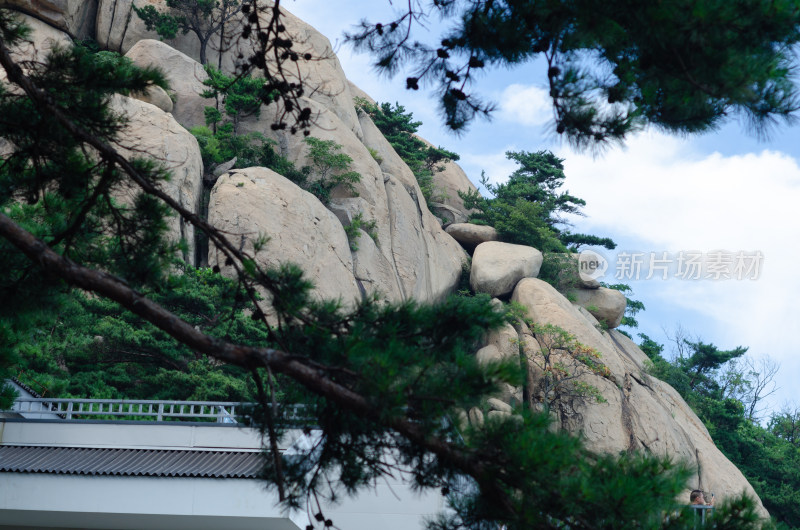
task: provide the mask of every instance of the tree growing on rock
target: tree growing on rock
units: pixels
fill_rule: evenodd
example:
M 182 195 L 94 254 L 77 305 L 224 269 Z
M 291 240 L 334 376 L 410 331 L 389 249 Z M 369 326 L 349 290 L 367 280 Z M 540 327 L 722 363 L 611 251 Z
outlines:
M 545 252 L 564 252 L 577 249 L 583 245 L 597 245 L 612 249 L 617 245 L 610 239 L 592 235 L 571 233 L 568 229 L 570 223 L 566 215 L 583 215 L 581 209 L 586 204 L 584 200 L 560 190 L 566 177 L 563 170 L 563 160 L 548 151 L 530 152 L 506 152 L 507 158 L 520 165 L 503 184 L 491 184 L 484 175 L 480 183 L 493 197 L 485 198 L 477 191 L 459 192 L 466 208 L 478 210 L 469 217 L 472 222 L 494 226 L 504 241 L 531 246 Z
M 528 365 L 528 398 L 532 406 L 550 412 L 566 411 L 571 405 L 571 401 L 576 399 L 593 400 L 599 403 L 606 402 L 599 390 L 585 379 L 591 374 L 605 377 L 609 377 L 609 369 L 604 365 L 598 352 L 578 342 L 575 337 L 565 330 L 551 324 L 539 325 L 523 318 L 523 322 L 527 325 L 537 346 L 525 352 Z
M 133 10 L 144 22 L 148 31 L 155 31 L 161 37 L 165 39 L 174 39 L 180 31 L 184 36 L 190 32 L 195 33 L 200 45 L 200 62 L 204 65 L 208 64 L 207 55 L 208 44 L 214 35 L 218 35 L 220 40 L 220 63 L 226 40 L 225 25 L 233 19 L 240 12 L 242 0 L 166 0 L 167 11 L 163 12 L 158 10 L 151 4 L 141 8 L 132 5 Z
M 397 153 L 413 172 L 429 207 L 431 202 L 441 200 L 441 193 L 437 191 L 434 182 L 435 173 L 442 171 L 446 162 L 459 160 L 459 155 L 441 147 L 435 147 L 427 144 L 415 134 L 422 122 L 414 121 L 412 113 L 406 112 L 405 107 L 397 103 L 393 106 L 389 103 L 373 104 L 365 100 L 356 99 L 357 107 L 367 113 L 384 136 L 389 142 Z

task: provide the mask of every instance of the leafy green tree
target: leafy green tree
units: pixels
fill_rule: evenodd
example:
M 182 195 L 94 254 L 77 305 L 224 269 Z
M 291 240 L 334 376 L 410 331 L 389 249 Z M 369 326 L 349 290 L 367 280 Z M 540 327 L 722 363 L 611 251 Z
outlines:
M 369 299 L 349 309 L 336 302 L 316 300 L 297 266 L 263 269 L 254 256 L 165 193 L 159 185 L 168 174 L 154 162 L 126 160 L 113 146 L 122 125 L 107 108 L 112 92 L 144 89 L 161 78 L 155 73 L 132 68 L 122 60 L 101 68 L 80 49 L 59 50 L 48 60 L 23 71 L 11 59 L 10 48 L 25 31 L 5 11 L 0 9 L 0 63 L 8 79 L 0 93 L 0 136 L 11 140 L 12 152 L 0 166 L 0 264 L 5 272 L 0 281 L 1 298 L 17 303 L 0 305 L 0 334 L 6 338 L 25 332 L 34 315 L 59 296 L 77 290 L 91 293 L 90 298 L 111 300 L 195 353 L 250 372 L 260 407 L 252 418 L 265 432 L 268 460 L 264 474 L 285 506 L 299 506 L 310 497 L 325 496 L 333 483 L 349 494 L 374 485 L 383 476 L 399 472 L 420 490 L 444 490 L 451 495 L 453 510 L 431 524 L 436 528 L 624 528 L 693 528 L 691 515 L 682 513 L 665 518 L 691 472 L 667 459 L 645 455 L 593 455 L 577 439 L 549 429 L 548 419 L 523 408 L 513 417 L 492 419 L 483 427 L 458 426 L 454 419 L 505 384 L 520 384 L 525 380 L 518 362 L 507 361 L 482 366 L 472 353 L 486 332 L 502 325 L 506 316 L 494 309 L 488 297 L 451 298 L 437 305 L 389 304 Z M 154 294 L 168 288 L 176 249 L 166 239 L 165 216 L 172 212 L 206 233 L 236 276 L 240 300 L 265 337 L 256 343 L 224 331 L 196 325 L 159 302 Z M 306 416 L 321 430 L 318 448 L 301 459 L 282 456 L 276 446 L 291 418 L 276 397 L 279 392 L 305 405 Z M 751 501 L 741 497 L 719 508 L 717 517 L 728 529 L 760 527 Z M 147 347 L 158 347 L 161 336 L 142 338 Z M 321 513 L 318 527 L 332 526 Z M 0 341 L 0 351 L 7 352 L 10 342 Z M 114 200 L 120 190 L 129 202 Z M 134 320 L 116 322 L 122 330 Z
M 206 124 L 212 126 L 216 132 L 217 125 L 223 117 L 219 110 L 220 104 L 224 108 L 227 118 L 232 121 L 233 129 L 233 134 L 238 134 L 240 120 L 244 117 L 251 116 L 259 117 L 262 104 L 268 104 L 272 99 L 272 94 L 268 93 L 264 86 L 264 81 L 247 75 L 227 76 L 211 65 L 206 65 L 205 70 L 209 77 L 202 83 L 210 88 L 200 93 L 203 98 L 214 98 L 217 102 L 217 107 L 205 107 Z
M 582 381 L 580 377 L 590 374 L 609 376 L 609 370 L 602 362 L 600 353 L 578 342 L 574 336 L 565 330 L 551 324 L 539 325 L 529 322 L 530 328 L 540 347 L 539 351 L 529 359 L 529 370 L 535 371 L 534 378 L 539 381 L 534 385 L 529 385 L 530 398 L 534 404 L 538 404 L 548 411 L 565 407 L 573 397 L 589 397 L 600 403 L 607 402 L 597 388 Z
M 78 291 L 58 296 L 55 306 L 32 313 L 26 326 L 7 340 L 6 346 L 17 359 L 13 373 L 22 382 L 46 396 L 117 399 L 121 398 L 241 401 L 253 401 L 255 397 L 247 372 L 236 366 L 213 364 L 206 356 L 198 354 L 143 319 L 127 311 L 120 311 L 117 304 L 104 299 L 88 297 Z M 244 315 L 237 284 L 207 269 L 188 269 L 182 274 L 170 276 L 158 290 L 147 293 L 149 297 L 208 334 L 250 344 L 259 344 L 267 339 L 263 328 Z
M 612 239 L 568 232 L 569 221 L 563 215 L 582 215 L 581 208 L 586 204 L 584 200 L 559 190 L 564 182 L 563 160 L 548 151 L 530 152 L 506 152 L 506 157 L 518 163 L 520 167 L 514 171 L 506 182 L 499 184 L 492 184 L 482 175 L 481 185 L 493 196 L 485 199 L 478 191 L 458 192 L 467 208 L 473 208 L 478 211 L 471 216 L 470 221 L 494 226 L 504 241 L 532 246 L 543 252 L 565 252 L 569 249 L 574 250 L 584 244 L 599 244 L 613 250 L 616 246 Z
M 712 392 L 720 390 L 720 385 L 713 376 L 724 364 L 745 354 L 748 348 L 740 346 L 730 350 L 721 350 L 712 344 L 708 343 L 687 341 L 687 345 L 691 348 L 692 354 L 686 359 L 681 361 L 682 367 L 689 377 L 689 389 L 693 391 L 701 389 L 706 392 Z
M 151 5 L 140 8 L 135 5 L 132 6 L 136 14 L 145 22 L 146 28 L 150 31 L 156 31 L 159 36 L 166 39 L 174 39 L 179 31 L 185 35 L 192 31 L 197 37 L 200 44 L 200 63 L 207 66 L 207 49 L 210 39 L 216 34 L 220 34 L 220 46 L 224 47 L 225 39 L 224 30 L 225 24 L 231 20 L 239 13 L 241 6 L 241 0 L 166 0 L 167 12 L 161 12 Z
M 415 90 L 427 83 L 434 86 L 447 126 L 458 131 L 477 115 L 489 113 L 494 107 L 468 91 L 474 80 L 488 68 L 502 68 L 542 59 L 555 115 L 555 131 L 579 147 L 597 146 L 621 140 L 648 124 L 669 132 L 692 133 L 716 129 L 727 117 L 738 115 L 759 133 L 778 120 L 791 120 L 798 106 L 798 93 L 792 77 L 797 65 L 792 49 L 800 38 L 800 8 L 793 0 L 722 2 L 715 0 L 671 0 L 633 5 L 621 0 L 554 2 L 479 0 L 471 2 L 435 0 L 411 4 L 394 19 L 375 23 L 365 20 L 347 37 L 356 48 L 370 51 L 378 68 L 391 74 L 407 68 L 406 87 Z M 416 25 L 429 17 L 443 21 L 422 41 L 415 40 Z
M 770 420 L 768 427 L 771 433 L 797 447 L 800 447 L 800 409 L 796 408 L 792 409 L 787 408 L 773 415 Z
M 331 194 L 334 188 L 341 186 L 352 195 L 357 196 L 358 194 L 354 184 L 360 182 L 360 174 L 350 169 L 352 158 L 345 153 L 341 153 L 341 145 L 337 144 L 332 140 L 322 140 L 312 137 L 306 137 L 305 142 L 309 147 L 308 156 L 311 162 L 310 173 L 316 177 L 307 184 L 307 189 L 326 205 L 330 202 Z

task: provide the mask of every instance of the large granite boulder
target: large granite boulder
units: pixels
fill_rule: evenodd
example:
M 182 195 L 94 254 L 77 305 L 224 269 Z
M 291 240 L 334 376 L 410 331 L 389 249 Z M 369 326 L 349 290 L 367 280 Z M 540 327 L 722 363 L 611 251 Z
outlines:
M 151 5 L 160 11 L 167 11 L 165 0 L 97 0 L 97 15 L 95 19 L 95 39 L 101 47 L 114 51 L 125 54 L 138 42 L 142 40 L 160 38 L 155 31 L 148 31 L 144 23 L 132 9 L 134 5 L 141 8 Z M 183 34 L 179 31 L 176 38 L 169 41 L 170 45 L 199 61 L 200 43 L 194 33 Z M 219 57 L 219 38 L 213 36 L 208 46 L 210 62 L 216 65 Z M 232 35 L 234 31 L 234 26 L 227 26 L 226 35 Z
M 494 297 L 509 295 L 521 279 L 537 276 L 543 260 L 541 252 L 531 247 L 493 241 L 489 241 L 481 244 L 476 248 L 472 259 L 472 267 L 470 277 L 470 285 L 475 292 L 487 293 Z
M 164 89 L 156 85 L 151 85 L 145 92 L 138 94 L 131 94 L 134 98 L 153 105 L 168 113 L 172 113 L 174 108 L 174 104 L 169 95 Z
M 459 219 L 467 220 L 471 212 L 466 208 L 463 201 L 459 196 L 459 192 L 465 193 L 469 191 L 477 192 L 477 189 L 460 166 L 456 162 L 448 161 L 436 167 L 433 173 L 434 195 L 434 201 L 442 203 L 444 212 L 456 212 L 455 216 Z M 423 138 L 417 137 L 429 146 L 434 147 L 432 144 Z
M 491 226 L 468 223 L 454 223 L 446 226 L 446 232 L 457 241 L 466 249 L 470 251 L 474 250 L 480 244 L 491 241 L 496 241 L 500 238 L 498 232 Z
M 201 98 L 200 93 L 208 88 L 203 83 L 208 77 L 202 65 L 187 55 L 158 40 L 146 39 L 137 42 L 126 54 L 136 65 L 146 67 L 158 67 L 162 69 L 175 96 L 175 100 L 172 113 L 180 124 L 187 128 L 205 125 L 205 106 L 214 106 L 214 100 L 209 98 Z
M 171 180 L 162 183 L 162 188 L 185 208 L 195 213 L 199 213 L 202 191 L 203 164 L 197 140 L 170 115 L 155 106 L 136 99 L 116 95 L 112 101 L 112 108 L 124 116 L 128 121 L 126 127 L 120 136 L 123 155 L 138 157 L 146 156 L 161 164 L 171 172 Z M 173 240 L 184 240 L 187 245 L 187 250 L 183 257 L 187 263 L 196 264 L 195 247 L 195 227 L 177 215 L 167 218 Z
M 12 57 L 17 63 L 22 63 L 26 61 L 39 62 L 44 61 L 51 50 L 55 47 L 63 47 L 68 46 L 73 42 L 67 33 L 55 27 L 32 16 L 22 14 L 18 16 L 31 30 L 30 35 L 10 52 Z M 7 79 L 5 70 L 0 67 L 0 80 L 5 80 Z
M 310 98 L 337 115 L 350 130 L 360 135 L 358 120 L 352 101 L 352 95 L 345 75 L 328 39 L 312 27 L 293 15 L 282 6 L 285 34 L 294 41 L 294 48 L 301 56 L 287 75 L 298 77 L 309 89 L 305 92 Z M 101 45 L 125 54 L 141 40 L 159 38 L 155 32 L 148 31 L 143 22 L 132 9 L 133 4 L 140 8 L 150 4 L 162 11 L 166 10 L 165 0 L 99 0 L 96 30 L 96 38 Z M 221 47 L 219 36 L 212 37 L 207 48 L 208 64 L 221 65 L 223 71 L 228 73 L 235 72 L 240 52 L 247 59 L 255 48 L 255 35 L 247 39 L 241 39 L 242 18 L 236 17 L 226 24 L 225 45 Z M 192 32 L 185 35 L 179 33 L 177 37 L 168 41 L 169 45 L 195 60 L 200 61 L 200 42 Z M 309 52 L 313 58 L 307 62 L 301 57 Z M 223 48 L 221 61 L 219 49 Z
M 211 191 L 208 214 L 209 224 L 225 232 L 247 252 L 253 252 L 253 243 L 261 234 L 269 237 L 269 243 L 254 256 L 257 262 L 264 267 L 276 267 L 284 263 L 293 263 L 303 270 L 306 278 L 314 284 L 314 294 L 321 299 L 339 299 L 347 306 L 351 306 L 362 297 L 353 274 L 353 263 L 347 237 L 338 219 L 311 194 L 269 169 L 256 167 L 232 171 L 220 177 Z M 233 274 L 232 269 L 224 264 L 225 258 L 212 246 L 209 250 L 208 265 L 219 265 L 224 273 Z
M 606 326 L 611 329 L 615 328 L 619 326 L 624 315 L 627 303 L 625 295 L 619 291 L 603 287 L 595 289 L 589 289 L 579 288 L 572 291 L 576 297 L 576 303 L 589 311 L 595 318 Z
M 73 38 L 82 39 L 91 36 L 94 28 L 95 17 L 97 10 L 97 0 L 8 0 L 3 3 L 3 7 L 10 7 L 37 19 L 68 34 Z

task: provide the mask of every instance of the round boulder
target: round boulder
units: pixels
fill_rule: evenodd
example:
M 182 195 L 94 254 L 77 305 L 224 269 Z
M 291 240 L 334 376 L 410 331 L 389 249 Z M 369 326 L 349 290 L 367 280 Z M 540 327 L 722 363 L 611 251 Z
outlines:
M 144 102 L 149 103 L 159 108 L 164 112 L 171 113 L 173 109 L 173 102 L 165 90 L 156 85 L 152 85 L 143 92 L 138 94 L 131 94 L 134 98 Z
M 482 243 L 492 241 L 496 241 L 499 237 L 498 233 L 493 227 L 468 223 L 455 223 L 450 225 L 446 228 L 446 232 L 455 239 L 465 248 L 469 250 L 473 249 Z
M 605 323 L 611 329 L 618 327 L 620 324 L 625 312 L 627 301 L 625 295 L 619 291 L 603 287 L 595 289 L 576 289 L 575 294 L 577 298 L 576 303 L 584 308 L 601 323 Z
M 542 253 L 538 250 L 531 247 L 493 241 L 488 241 L 477 246 L 473 256 L 470 280 L 470 286 L 477 292 L 487 293 L 494 297 L 507 295 L 511 293 L 518 282 L 523 278 L 534 277 L 538 275 L 543 259 Z

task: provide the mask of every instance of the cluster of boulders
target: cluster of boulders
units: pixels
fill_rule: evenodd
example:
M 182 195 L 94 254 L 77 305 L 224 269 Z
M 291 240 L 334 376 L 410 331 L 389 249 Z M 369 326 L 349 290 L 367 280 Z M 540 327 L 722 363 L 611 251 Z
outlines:
M 469 283 L 474 291 L 491 294 L 499 307 L 506 300 L 514 301 L 526 311 L 526 318 L 487 334 L 483 346 L 476 352 L 479 362 L 486 363 L 517 359 L 528 371 L 529 405 L 541 404 L 541 397 L 535 394 L 536 384 L 543 374 L 537 370 L 543 349 L 547 347 L 543 336 L 536 331 L 537 326 L 552 325 L 566 331 L 582 345 L 598 354 L 603 370 L 595 372 L 587 370 L 579 374 L 580 381 L 596 389 L 601 401 L 593 395 L 573 397 L 550 410 L 556 426 L 581 435 L 593 450 L 609 453 L 646 451 L 683 460 L 695 466 L 696 474 L 689 485 L 702 489 L 712 489 L 730 497 L 744 491 L 755 497 L 753 489 L 738 469 L 717 449 L 705 427 L 674 389 L 647 373 L 648 356 L 627 336 L 616 330 L 624 313 L 626 299 L 622 293 L 589 281 L 570 289 L 570 299 L 546 282 L 537 278 L 543 255 L 535 248 L 499 242 L 497 233 L 490 227 L 465 224 L 450 224 L 445 231 L 473 252 Z M 479 425 L 493 416 L 509 416 L 523 401 L 522 388 L 503 384 L 498 395 L 487 400 L 483 407 L 476 407 L 464 412 L 462 420 Z
M 504 298 L 511 295 L 519 281 L 525 278 L 537 278 L 544 257 L 539 250 L 528 246 L 499 242 L 497 230 L 489 226 L 464 223 L 454 223 L 446 227 L 446 232 L 459 242 L 466 250 L 473 252 L 471 265 L 470 286 L 476 292 L 486 293 L 494 297 Z M 583 281 L 577 272 L 578 262 L 575 258 L 566 262 L 575 264 L 578 284 L 571 288 L 568 294 L 580 306 L 584 308 L 606 328 L 611 329 L 619 327 L 625 312 L 627 300 L 621 292 L 601 286 L 599 282 L 588 279 Z
M 591 449 L 604 452 L 644 450 L 683 459 L 695 465 L 697 473 L 690 486 L 732 495 L 743 491 L 756 495 L 739 471 L 717 450 L 703 424 L 672 388 L 647 374 L 647 357 L 628 337 L 616 330 L 625 311 L 625 296 L 589 280 L 571 290 L 569 299 L 538 278 L 543 255 L 534 248 L 500 242 L 494 228 L 464 223 L 469 215 L 457 192 L 475 188 L 454 162 L 433 177 L 442 193 L 430 212 L 414 175 L 365 113 L 357 111 L 353 97 L 370 98 L 348 81 L 327 39 L 308 25 L 287 13 L 285 27 L 300 45 L 326 59 L 298 65 L 305 81 L 318 88 L 303 100 L 317 116 L 313 134 L 323 140 L 334 140 L 353 161 L 351 167 L 361 175 L 356 195 L 336 189 L 328 206 L 284 177 L 266 168 L 220 170 L 210 191 L 203 186 L 204 170 L 197 141 L 186 129 L 204 123 L 204 107 L 213 103 L 199 95 L 207 75 L 198 61 L 199 44 L 190 33 L 167 43 L 157 40 L 132 11 L 132 5 L 154 4 L 163 9 L 163 0 L 11 0 L 33 28 L 32 47 L 19 53 L 37 56 L 56 44 L 91 36 L 104 48 L 126 54 L 135 64 L 162 67 L 171 86 L 171 94 L 155 89 L 134 99 L 118 95 L 113 106 L 129 120 L 121 139 L 129 154 L 154 156 L 172 170 L 173 178 L 164 189 L 182 205 L 238 239 L 237 243 L 250 252 L 258 235 L 270 236 L 269 244 L 255 256 L 265 266 L 288 262 L 298 264 L 315 284 L 318 297 L 340 299 L 347 304 L 376 293 L 388 300 L 437 301 L 454 290 L 471 253 L 470 286 L 476 291 L 490 294 L 500 304 L 510 299 L 524 307 L 530 323 L 556 325 L 599 354 L 606 371 L 581 376 L 599 392 L 604 402 L 579 398 L 558 414 L 558 426 L 582 435 Z M 529 367 L 541 350 L 540 337 L 523 321 L 490 333 L 476 354 L 482 362 L 516 358 Z M 276 110 L 268 108 L 241 124 L 243 132 L 257 131 L 274 141 L 281 154 L 299 167 L 309 163 L 308 147 L 300 136 L 270 129 Z M 472 422 L 484 421 L 484 416 L 510 415 L 523 398 L 521 388 L 507 386 L 483 408 L 464 412 Z M 171 220 L 173 235 L 190 243 L 184 257 L 190 263 L 219 263 L 215 250 L 194 248 L 194 228 L 176 217 Z M 375 223 L 375 240 L 364 232 L 355 251 L 351 249 L 344 229 L 359 213 L 364 221 Z M 229 71 L 239 50 L 233 45 L 220 58 L 212 41 L 209 60 Z M 450 223 L 444 232 L 441 219 Z

